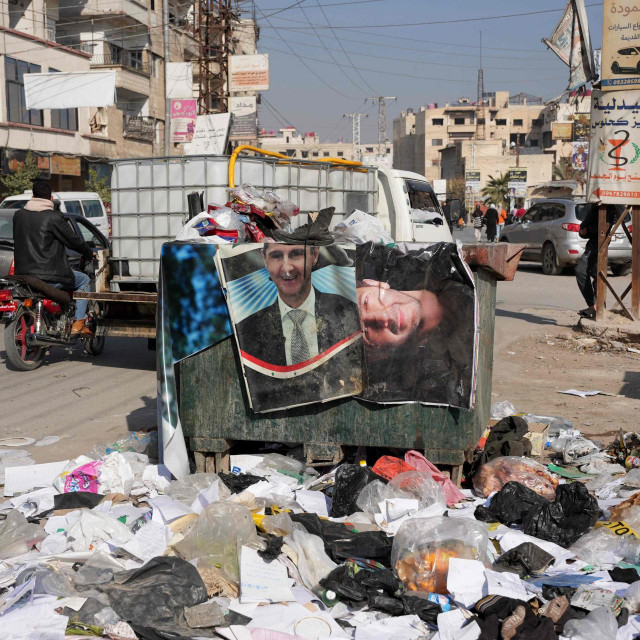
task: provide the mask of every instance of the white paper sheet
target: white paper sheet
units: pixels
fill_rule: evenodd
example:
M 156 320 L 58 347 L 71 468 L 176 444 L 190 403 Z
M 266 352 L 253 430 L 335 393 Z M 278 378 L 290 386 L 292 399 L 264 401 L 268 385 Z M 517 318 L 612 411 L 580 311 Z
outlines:
M 450 558 L 447 582 L 447 589 L 453 596 L 456 601 L 461 603 L 466 607 L 470 607 L 487 594 L 486 589 L 486 579 L 484 574 L 485 568 L 482 562 L 475 560 L 456 558 Z
M 137 531 L 132 539 L 122 546 L 122 548 L 136 557 L 145 562 L 157 556 L 163 555 L 172 536 L 171 530 L 167 526 L 151 521 L 144 525 Z
M 65 460 L 63 461 L 27 466 L 8 467 L 5 471 L 5 477 L 4 496 L 13 496 L 18 493 L 30 492 L 34 489 L 52 486 L 55 479 L 64 469 L 69 461 Z
M 330 502 L 326 495 L 320 491 L 304 490 L 298 490 L 295 493 L 297 503 L 308 513 L 314 513 L 321 517 L 328 517 L 329 513 Z
M 386 515 L 387 522 L 391 522 L 403 517 L 414 512 L 418 511 L 420 505 L 418 499 L 410 499 L 394 498 L 392 499 L 385 499 L 383 502 L 379 503 L 379 507 L 382 513 Z
M 190 508 L 183 504 L 166 496 L 159 496 L 148 501 L 153 510 L 153 520 L 158 521 L 157 515 L 159 516 L 164 524 L 168 524 L 178 518 L 194 512 Z
M 517 574 L 509 572 L 498 572 L 491 570 L 485 570 L 485 576 L 487 580 L 487 593 L 493 595 L 500 595 L 520 600 L 527 601 L 534 597 L 537 594 L 532 590 L 521 580 Z
M 602 392 L 598 390 L 586 391 L 582 391 L 574 389 L 569 389 L 562 391 L 558 391 L 558 393 L 572 395 L 584 398 L 600 394 Z
M 13 498 L 9 501 L 13 507 L 18 508 L 21 513 L 27 517 L 48 511 L 54 508 L 54 497 L 58 492 L 52 487 L 45 487 Z
M 286 567 L 276 560 L 268 561 L 259 556 L 257 550 L 242 545 L 240 557 L 240 603 L 263 602 L 273 603 L 280 602 L 295 602 L 296 598 L 291 591 L 294 581 L 289 578 Z
M 470 614 L 460 609 L 454 609 L 437 615 L 438 636 L 439 640 L 476 640 L 480 636 L 481 630 L 477 622 L 473 621 L 469 622 L 469 618 Z
M 219 500 L 219 480 L 216 480 L 208 487 L 200 491 L 191 505 L 191 509 L 198 514 L 202 513 L 203 509 L 208 505 Z
M 356 626 L 355 640 L 417 640 L 425 636 L 426 628 L 417 615 L 406 615 L 386 618 L 367 624 Z
M 230 455 L 230 469 L 233 474 L 247 473 L 253 469 L 264 460 L 264 456 L 246 454 Z

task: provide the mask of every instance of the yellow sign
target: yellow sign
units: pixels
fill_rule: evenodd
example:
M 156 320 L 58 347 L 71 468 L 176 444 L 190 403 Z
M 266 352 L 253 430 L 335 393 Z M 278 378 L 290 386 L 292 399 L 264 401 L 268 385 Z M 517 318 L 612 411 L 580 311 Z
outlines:
M 601 64 L 601 87 L 602 91 L 625 89 L 640 89 L 640 7 L 637 3 L 623 0 L 604 0 L 603 13 L 603 30 Z
M 556 122 L 552 124 L 552 138 L 555 140 L 572 140 L 573 136 L 573 122 Z
M 631 536 L 636 538 L 640 538 L 640 535 L 627 524 L 621 521 L 614 522 L 608 521 L 600 521 L 595 524 L 595 527 L 606 527 L 616 535 L 621 536 Z

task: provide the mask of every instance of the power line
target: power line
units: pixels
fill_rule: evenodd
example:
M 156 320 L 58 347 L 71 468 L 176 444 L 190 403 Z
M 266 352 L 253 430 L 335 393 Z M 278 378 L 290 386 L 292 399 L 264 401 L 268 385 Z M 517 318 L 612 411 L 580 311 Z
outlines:
M 259 12 L 263 13 L 263 18 L 266 19 L 272 16 L 274 16 L 280 13 L 297 7 L 307 0 L 300 0 L 295 3 L 287 7 L 278 10 L 274 12 L 267 15 L 266 15 L 261 11 Z
M 564 9 L 551 9 L 527 12 L 470 18 L 462 18 L 450 20 L 405 23 L 366 25 L 361 25 L 361 28 L 375 29 L 386 28 L 405 27 L 426 26 L 472 22 L 519 17 L 552 13 L 564 12 Z M 317 26 L 320 28 L 345 29 L 351 29 L 347 26 L 339 26 L 327 27 Z M 603 3 L 597 3 L 585 4 L 585 7 L 599 6 Z M 288 31 L 289 27 L 279 27 Z M 300 27 L 300 29 L 308 29 L 305 27 Z
M 351 0 L 349 1 L 328 3 L 324 3 L 322 6 L 326 7 L 333 6 L 338 6 L 359 4 L 377 2 L 382 2 L 386 0 Z M 270 8 L 273 9 L 280 9 L 275 7 Z M 305 7 L 311 9 L 316 7 Z M 285 10 L 291 7 L 289 7 L 282 9 Z
M 364 83 L 368 89 L 375 93 L 377 92 L 370 84 L 362 75 L 358 69 L 355 66 L 353 62 L 344 48 L 341 41 L 333 29 L 328 19 L 324 10 L 320 4 L 318 0 L 316 0 L 316 4 L 320 9 L 327 24 L 331 27 L 332 33 L 335 39 L 338 43 L 340 47 L 345 54 L 351 66 L 354 70 L 358 76 Z

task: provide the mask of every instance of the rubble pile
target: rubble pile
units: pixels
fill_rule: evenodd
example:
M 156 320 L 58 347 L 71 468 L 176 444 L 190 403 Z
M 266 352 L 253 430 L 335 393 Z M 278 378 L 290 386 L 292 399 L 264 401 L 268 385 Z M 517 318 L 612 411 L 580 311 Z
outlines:
M 149 640 L 185 638 L 272 639 L 355 639 L 513 640 L 566 638 L 631 640 L 640 632 L 640 435 L 622 433 L 606 446 L 587 439 L 562 417 L 518 413 L 509 402 L 492 406 L 493 425 L 485 432 L 465 470 L 466 488 L 461 489 L 416 450 L 401 458 L 386 454 L 376 460 L 348 460 L 322 474 L 295 457 L 301 449 L 265 447 L 265 453 L 231 455 L 231 473 L 197 473 L 175 480 L 155 458 L 154 432 L 141 432 L 68 461 L 36 465 L 22 444 L 0 448 L 5 500 L 0 506 L 0 622 L 4 638 L 61 640 L 66 636 Z

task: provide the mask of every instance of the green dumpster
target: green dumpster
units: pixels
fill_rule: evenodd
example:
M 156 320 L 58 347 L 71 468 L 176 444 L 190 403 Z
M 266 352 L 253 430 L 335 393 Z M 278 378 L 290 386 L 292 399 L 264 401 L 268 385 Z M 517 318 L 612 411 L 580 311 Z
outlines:
M 477 365 L 475 407 L 473 411 L 447 407 L 434 407 L 417 404 L 379 405 L 349 398 L 262 414 L 254 413 L 249 407 L 235 340 L 232 336 L 182 361 L 179 365 L 180 416 L 184 435 L 195 456 L 198 471 L 228 471 L 230 449 L 235 443 L 249 441 L 294 443 L 303 444 L 308 463 L 338 463 L 344 446 L 418 449 L 434 464 L 450 467 L 453 479 L 458 481 L 466 453 L 474 448 L 488 422 L 491 400 L 496 290 L 497 280 L 512 280 L 521 254 L 519 245 L 465 245 L 465 258 L 473 270 L 479 306 L 479 338 Z

